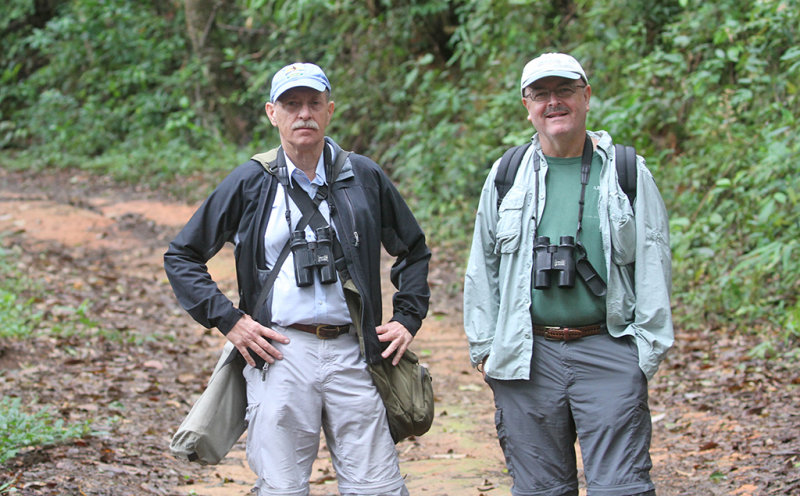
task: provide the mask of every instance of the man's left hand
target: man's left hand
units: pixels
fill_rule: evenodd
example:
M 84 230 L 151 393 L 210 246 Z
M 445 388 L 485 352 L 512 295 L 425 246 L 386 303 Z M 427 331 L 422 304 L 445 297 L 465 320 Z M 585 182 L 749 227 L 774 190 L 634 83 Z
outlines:
M 395 321 L 391 321 L 386 324 L 377 327 L 376 330 L 380 342 L 390 342 L 389 346 L 383 351 L 382 356 L 385 359 L 389 357 L 394 353 L 392 364 L 396 366 L 399 362 L 408 347 L 415 337 L 401 324 Z

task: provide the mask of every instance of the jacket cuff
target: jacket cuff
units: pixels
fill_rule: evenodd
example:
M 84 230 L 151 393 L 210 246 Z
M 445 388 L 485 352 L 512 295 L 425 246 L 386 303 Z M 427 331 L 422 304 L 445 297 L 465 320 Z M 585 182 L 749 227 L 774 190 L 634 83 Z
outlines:
M 417 332 L 421 326 L 421 319 L 415 317 L 410 315 L 402 314 L 396 314 L 392 317 L 391 321 L 395 321 L 401 324 L 410 332 L 412 336 L 416 336 Z
M 222 317 L 217 327 L 221 331 L 223 335 L 227 335 L 228 333 L 235 325 L 241 318 L 245 313 L 239 309 L 234 307 L 227 314 Z

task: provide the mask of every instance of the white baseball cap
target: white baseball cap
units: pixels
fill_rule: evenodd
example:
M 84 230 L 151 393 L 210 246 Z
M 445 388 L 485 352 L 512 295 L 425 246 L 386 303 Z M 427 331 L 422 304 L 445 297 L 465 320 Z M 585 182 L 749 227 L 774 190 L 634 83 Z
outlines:
M 577 80 L 581 78 L 588 84 L 588 80 L 582 67 L 578 61 L 573 57 L 569 55 L 561 53 L 545 53 L 533 59 L 526 64 L 522 72 L 521 83 L 520 89 L 524 97 L 524 89 L 536 81 L 543 78 L 553 76 Z
M 290 89 L 298 87 L 308 87 L 320 91 L 326 90 L 331 91 L 331 86 L 329 81 L 321 68 L 314 64 L 308 63 L 295 63 L 286 66 L 279 70 L 274 76 L 272 80 L 270 95 L 270 102 L 274 102 L 285 92 Z

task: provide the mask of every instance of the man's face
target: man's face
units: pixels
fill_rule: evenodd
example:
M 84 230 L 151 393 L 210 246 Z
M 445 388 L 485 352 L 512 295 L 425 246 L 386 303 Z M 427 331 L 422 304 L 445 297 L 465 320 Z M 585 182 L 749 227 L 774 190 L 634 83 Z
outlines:
M 324 139 L 326 127 L 330 122 L 334 109 L 334 102 L 328 100 L 326 92 L 322 92 L 306 87 L 298 87 L 287 91 L 274 103 L 270 102 L 266 103 L 266 113 L 272 125 L 278 128 L 282 143 L 286 146 L 301 148 L 318 146 Z
M 575 80 L 558 77 L 547 77 L 537 81 L 525 89 L 525 95 L 521 101 L 528 111 L 528 119 L 536 129 L 542 139 L 553 141 L 566 137 L 571 137 L 584 134 L 586 127 L 586 116 L 588 112 L 591 93 L 591 87 L 585 84 L 582 79 Z

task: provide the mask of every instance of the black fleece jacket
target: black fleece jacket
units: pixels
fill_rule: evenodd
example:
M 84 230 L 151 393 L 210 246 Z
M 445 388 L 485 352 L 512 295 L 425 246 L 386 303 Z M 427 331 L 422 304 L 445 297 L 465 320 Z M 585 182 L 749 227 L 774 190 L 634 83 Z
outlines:
M 165 270 L 179 302 L 197 322 L 208 328 L 216 327 L 225 335 L 246 312 L 263 325 L 269 326 L 267 309 L 254 308 L 263 283 L 268 275 L 264 252 L 264 235 L 278 179 L 254 159 L 239 166 L 212 192 L 169 246 L 164 256 Z M 393 320 L 402 324 L 415 336 L 427 312 L 430 293 L 427 278 L 430 253 L 422 230 L 405 202 L 389 179 L 376 163 L 364 156 L 351 154 L 328 192 L 334 207 L 332 214 L 351 278 L 361 294 L 365 352 L 368 363 L 378 363 L 383 347 L 374 329 L 382 322 L 380 259 L 381 244 L 396 260 L 390 271 L 391 281 L 398 290 L 393 297 Z M 220 291 L 208 272 L 206 264 L 222 247 L 226 241 L 234 244 L 239 295 L 238 307 Z M 329 137 L 325 139 L 335 150 L 334 156 L 343 151 Z

